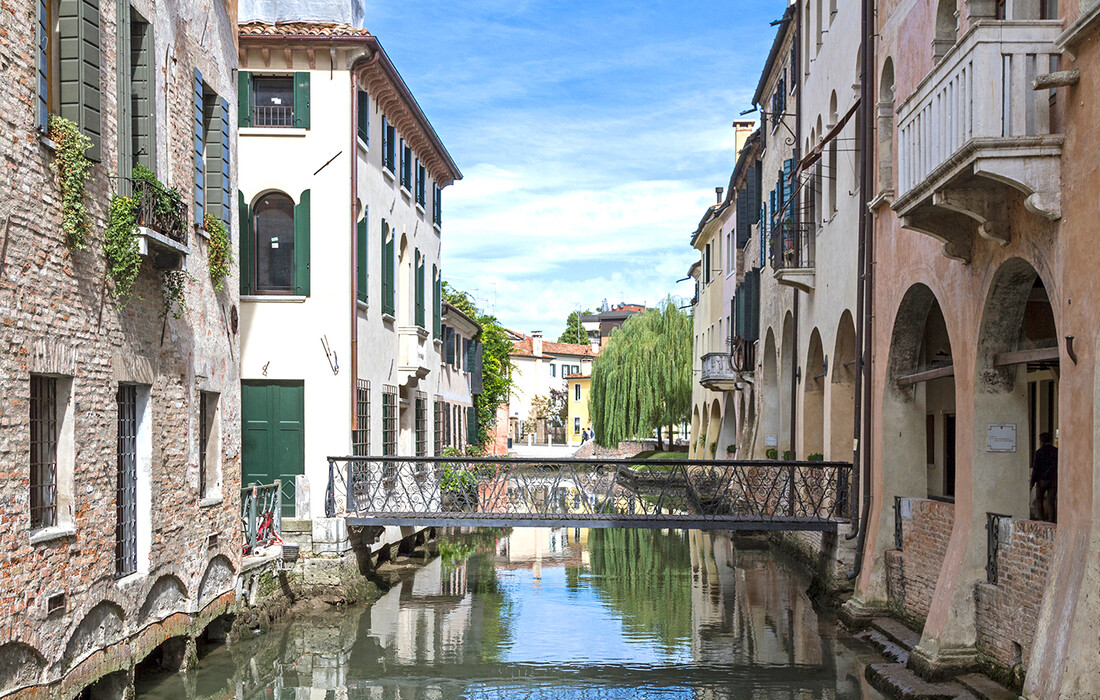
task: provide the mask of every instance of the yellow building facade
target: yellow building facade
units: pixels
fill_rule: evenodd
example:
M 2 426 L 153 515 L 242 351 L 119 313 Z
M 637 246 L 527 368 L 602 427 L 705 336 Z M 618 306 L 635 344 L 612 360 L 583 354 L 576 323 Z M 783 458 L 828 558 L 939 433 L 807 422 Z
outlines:
M 589 416 L 589 395 L 592 376 L 578 373 L 565 376 L 568 394 L 567 407 L 566 438 L 568 446 L 580 446 L 583 442 L 582 436 L 585 430 L 591 430 L 591 424 Z

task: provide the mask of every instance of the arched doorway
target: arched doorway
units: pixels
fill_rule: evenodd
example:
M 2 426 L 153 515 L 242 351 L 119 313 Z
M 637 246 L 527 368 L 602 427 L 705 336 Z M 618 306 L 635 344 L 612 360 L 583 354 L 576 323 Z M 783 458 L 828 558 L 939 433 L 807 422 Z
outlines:
M 718 451 L 716 457 L 720 459 L 732 458 L 738 442 L 738 413 L 736 409 L 736 399 L 732 393 L 727 392 L 724 399 L 721 428 L 718 438 Z
M 829 436 L 826 459 L 838 461 L 850 461 L 853 456 L 854 416 L 854 385 L 856 360 L 855 331 L 852 314 L 846 309 L 838 325 L 834 349 L 829 368 L 829 404 L 827 432 Z
M 689 455 L 689 459 L 694 459 L 698 457 L 697 443 L 704 427 L 702 424 L 699 406 L 695 405 L 693 409 L 691 421 L 690 442 L 688 447 Z
M 709 409 L 708 427 L 706 433 L 706 440 L 704 445 L 703 454 L 703 459 L 714 459 L 718 451 L 718 445 L 722 424 L 721 406 L 718 400 L 714 399 L 711 403 Z
M 824 458 L 824 407 L 825 379 L 828 372 L 819 331 L 815 328 L 811 333 L 803 381 L 803 410 L 801 455 L 803 459 Z
M 779 456 L 783 459 L 792 459 L 797 457 L 793 454 L 795 446 L 791 444 L 792 426 L 792 407 L 794 403 L 793 381 L 794 377 L 796 350 L 794 346 L 794 325 L 793 316 L 789 311 L 784 318 L 780 351 L 780 374 L 779 393 L 780 397 L 779 406 L 780 411 L 779 420 L 780 430 L 778 438 L 779 450 Z
M 781 410 L 777 361 L 777 349 L 773 330 L 769 328 L 766 334 L 762 361 L 763 375 L 763 389 L 760 396 L 761 404 L 760 408 L 761 428 L 757 442 L 757 458 L 765 458 L 769 449 L 774 449 L 778 451 L 780 429 L 781 425 L 780 414 Z

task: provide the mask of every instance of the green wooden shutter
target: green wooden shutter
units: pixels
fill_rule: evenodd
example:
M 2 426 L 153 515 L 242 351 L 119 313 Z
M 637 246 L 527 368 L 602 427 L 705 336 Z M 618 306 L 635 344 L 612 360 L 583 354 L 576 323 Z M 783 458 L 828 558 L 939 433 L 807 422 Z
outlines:
M 75 122 L 93 143 L 85 155 L 94 162 L 101 160 L 101 141 L 100 30 L 99 0 L 61 0 L 59 10 L 60 116 Z
M 230 131 L 229 104 L 227 100 L 223 98 L 219 100 L 219 108 L 220 120 L 218 125 L 220 129 L 219 139 L 221 148 L 219 161 L 221 173 L 220 191 L 221 195 L 221 207 L 220 218 L 227 228 L 230 228 L 231 212 L 231 162 Z
M 302 192 L 299 204 L 294 207 L 294 278 L 295 294 L 299 296 L 310 296 L 310 189 Z
M 141 164 L 152 172 L 156 173 L 155 69 L 153 32 L 151 24 L 136 21 L 131 24 L 131 80 L 132 137 L 134 165 Z
M 369 143 L 369 98 L 368 93 L 362 90 L 357 90 L 357 130 L 358 136 L 365 143 Z
M 391 124 L 387 123 L 385 127 L 386 139 L 384 147 L 384 162 L 386 167 L 391 173 L 395 173 L 396 154 L 395 156 L 396 146 L 396 134 L 395 127 Z
M 44 133 L 48 127 L 48 100 L 50 88 L 49 81 L 49 53 L 50 31 L 48 26 L 47 0 L 38 0 L 38 21 L 37 30 L 38 42 L 37 95 L 38 99 L 36 121 L 38 129 Z
M 433 264 L 433 337 L 436 339 L 441 339 L 442 330 L 441 323 L 441 278 L 437 266 Z
M 196 224 L 201 227 L 204 219 L 205 193 L 205 161 L 204 106 L 204 90 L 201 72 L 196 68 L 194 75 L 194 127 L 195 131 L 194 144 L 194 169 L 195 175 L 194 198 L 194 213 Z
M 394 236 L 390 236 L 390 229 L 388 224 L 383 218 L 382 225 L 382 253 L 383 313 L 391 316 L 395 313 L 394 267 Z
M 358 223 L 356 244 L 357 248 L 356 262 L 357 298 L 364 303 L 368 301 L 368 289 L 367 285 L 368 281 L 368 234 L 367 216 L 365 213 L 364 216 Z
M 294 127 L 308 129 L 310 128 L 310 72 L 295 72 L 294 77 Z
M 416 249 L 415 256 L 416 265 L 415 270 L 415 291 L 414 295 L 415 301 L 415 317 L 416 325 L 420 328 L 425 328 L 425 261 L 423 255 Z
M 254 239 L 252 233 L 252 224 L 250 216 L 250 209 L 244 198 L 243 193 L 239 192 L 239 237 L 240 241 L 239 248 L 239 264 L 240 292 L 241 296 L 253 294 L 253 253 Z
M 238 116 L 239 128 L 252 127 L 252 100 L 253 96 L 252 79 L 252 73 L 249 71 L 241 70 L 238 74 Z

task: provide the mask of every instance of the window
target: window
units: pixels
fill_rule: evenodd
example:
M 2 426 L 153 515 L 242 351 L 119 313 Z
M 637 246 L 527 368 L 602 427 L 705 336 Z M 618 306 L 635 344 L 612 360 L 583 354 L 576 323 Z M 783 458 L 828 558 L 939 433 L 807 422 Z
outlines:
M 393 456 L 397 454 L 397 387 L 390 385 L 384 385 L 382 397 L 383 455 L 388 456 Z
M 38 0 L 38 25 L 37 126 L 43 133 L 48 129 L 48 114 L 57 114 L 76 123 L 93 144 L 85 153 L 90 160 L 99 161 L 101 157 L 101 102 L 100 29 L 101 21 L 98 0 Z M 66 90 L 61 90 L 63 78 L 69 84 Z
M 296 72 L 292 74 L 256 76 L 249 71 L 239 71 L 239 127 L 289 128 L 310 129 L 310 72 Z
M 435 456 L 440 456 L 444 446 L 443 415 L 445 408 L 445 403 L 437 397 L 434 403 L 433 421 L 434 433 Z
M 395 274 L 394 257 L 395 253 L 394 240 L 394 235 L 385 219 L 383 219 L 381 231 L 382 269 L 382 295 L 383 313 L 392 317 L 395 312 Z
M 393 174 L 395 173 L 396 164 L 396 132 L 394 127 L 383 114 L 382 121 L 382 162 L 383 168 Z
M 555 365 L 551 363 L 550 366 L 550 373 L 552 378 L 556 378 L 556 365 Z
M 581 431 L 581 421 L 580 417 L 574 417 L 573 433 L 576 435 L 579 435 Z
M 130 120 L 131 156 L 130 169 L 140 165 L 156 173 L 156 125 L 155 102 L 156 78 L 154 52 L 154 39 L 151 25 L 131 10 L 132 14 L 129 22 L 130 44 L 130 73 L 128 77 L 130 97 Z
M 423 392 L 418 391 L 415 395 L 414 400 L 415 446 L 415 452 L 416 456 L 427 456 L 427 395 Z
M 369 96 L 367 92 L 362 90 L 357 90 L 357 134 L 359 139 L 365 144 L 369 144 L 369 115 L 370 107 Z
M 117 470 L 116 493 L 116 540 L 115 547 L 116 575 L 122 576 L 135 572 L 137 567 L 137 387 L 133 385 L 120 385 L 117 394 Z
M 415 309 L 415 322 L 418 328 L 425 328 L 425 261 L 423 256 L 417 248 L 415 251 L 415 260 L 414 279 L 415 287 L 414 291 Z
M 30 520 L 32 529 L 51 527 L 57 524 L 58 490 L 57 486 L 58 456 L 58 381 L 55 377 L 31 376 L 30 413 Z
M 452 327 L 444 325 L 442 328 L 443 334 L 443 347 L 444 345 L 443 358 L 444 364 L 453 366 L 455 353 L 455 339 L 454 330 Z
M 438 340 L 442 340 L 442 280 L 437 266 L 433 264 L 433 337 Z
M 220 97 L 204 82 L 201 71 L 195 70 L 195 223 L 201 226 L 205 214 L 209 213 L 222 221 L 229 229 L 231 208 L 230 147 L 229 103 Z
M 413 164 L 413 158 L 412 149 L 402 137 L 401 142 L 401 186 L 411 192 L 413 188 L 412 182 Z
M 255 205 L 250 217 L 246 207 L 242 206 L 241 220 L 245 228 L 241 236 L 241 294 L 290 294 L 305 296 L 310 295 L 310 189 L 301 194 L 299 203 L 295 205 L 289 196 L 278 191 L 263 195 Z
M 441 225 L 441 189 L 438 184 L 433 184 L 433 222 L 437 227 Z
M 581 384 L 577 382 L 574 386 L 574 401 L 581 401 Z
M 356 383 L 356 428 L 353 432 L 352 443 L 353 456 L 370 456 L 370 384 L 369 380 L 358 379 Z
M 416 203 L 421 206 L 425 206 L 426 196 L 426 169 L 420 161 L 416 158 L 416 180 L 415 195 Z
M 368 302 L 368 273 L 369 269 L 368 262 L 369 243 L 368 238 L 368 221 L 367 213 L 365 209 L 363 218 L 358 221 L 357 226 L 356 251 L 356 287 L 357 299 L 364 303 Z
M 211 392 L 199 392 L 199 498 L 204 499 L 220 494 L 220 441 L 219 394 Z

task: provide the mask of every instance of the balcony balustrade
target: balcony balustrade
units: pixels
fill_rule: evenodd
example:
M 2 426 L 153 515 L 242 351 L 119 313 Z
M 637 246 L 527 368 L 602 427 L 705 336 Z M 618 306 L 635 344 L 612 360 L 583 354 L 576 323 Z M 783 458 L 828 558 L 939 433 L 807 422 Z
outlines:
M 400 326 L 398 330 L 399 342 L 399 364 L 398 369 L 402 386 L 412 386 L 418 384 L 419 380 L 427 377 L 430 372 L 428 358 L 429 332 L 425 329 L 415 326 Z
M 136 204 L 137 237 L 140 254 L 153 258 L 159 269 L 174 269 L 180 267 L 189 250 L 187 243 L 187 205 L 181 198 L 177 199 L 168 194 L 169 190 L 159 183 L 131 177 L 128 181 L 132 197 Z
M 808 292 L 813 290 L 815 274 L 814 235 L 815 225 L 811 222 L 802 222 L 796 223 L 787 221 L 772 234 L 771 244 L 772 264 L 776 280 L 779 284 L 796 288 Z
M 727 352 L 713 352 L 704 355 L 701 359 L 700 383 L 704 388 L 716 391 L 732 391 L 737 378 L 737 374 L 734 369 L 731 354 Z
M 900 215 L 903 226 L 933 236 L 944 243 L 944 255 L 968 263 L 974 235 L 1006 244 L 1011 234 L 1006 216 L 1006 198 L 1022 192 L 1026 209 L 1050 221 L 1060 217 L 1060 158 L 1064 136 L 1051 133 L 1051 91 L 1032 89 L 1035 77 L 1051 72 L 1057 52 L 1054 43 L 1063 25 L 1058 20 L 981 20 L 974 24 L 944 56 L 897 110 L 898 164 L 898 198 L 891 206 Z

